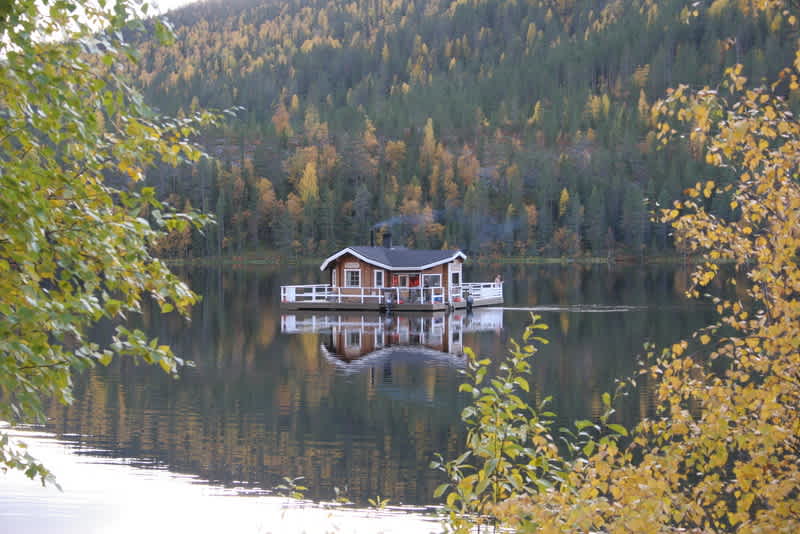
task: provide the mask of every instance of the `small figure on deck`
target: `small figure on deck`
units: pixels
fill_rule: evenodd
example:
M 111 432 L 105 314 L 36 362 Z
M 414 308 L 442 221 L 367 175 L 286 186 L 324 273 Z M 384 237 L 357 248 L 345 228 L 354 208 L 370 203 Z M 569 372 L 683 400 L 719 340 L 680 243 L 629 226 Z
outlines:
M 500 274 L 498 273 L 495 278 L 494 280 L 494 284 L 499 285 L 502 283 L 502 278 Z

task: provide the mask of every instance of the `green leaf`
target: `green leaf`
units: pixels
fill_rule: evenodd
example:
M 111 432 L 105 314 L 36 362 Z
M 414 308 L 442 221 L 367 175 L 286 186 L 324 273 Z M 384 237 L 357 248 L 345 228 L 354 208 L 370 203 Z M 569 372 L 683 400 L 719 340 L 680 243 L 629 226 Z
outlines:
M 487 477 L 491 476 L 494 472 L 499 462 L 499 458 L 491 458 L 485 463 L 483 471 L 485 476 Z
M 113 359 L 113 352 L 109 351 L 105 350 L 107 351 L 103 351 L 101 355 L 98 359 L 99 362 L 104 366 L 108 366 L 111 362 Z
M 608 424 L 607 427 L 611 430 L 617 434 L 624 436 L 628 436 L 628 430 L 623 426 L 619 424 Z
M 480 481 L 475 488 L 474 493 L 478 495 L 482 494 L 486 489 L 490 483 L 492 479 L 486 478 Z
M 574 423 L 576 428 L 580 431 L 585 429 L 585 428 L 593 426 L 592 422 L 588 420 L 579 420 Z
M 112 318 L 116 317 L 119 313 L 123 303 L 118 300 L 114 299 L 108 299 L 105 304 L 105 310 L 108 316 Z
M 453 463 L 457 465 L 463 464 L 466 459 L 473 453 L 470 451 L 466 451 L 456 459 Z
M 515 377 L 514 381 L 520 388 L 527 392 L 531 391 L 530 390 L 530 387 L 528 382 L 525 378 L 521 377 Z
M 476 373 L 475 382 L 476 386 L 477 385 L 481 384 L 485 376 L 487 371 L 487 367 L 480 367 Z

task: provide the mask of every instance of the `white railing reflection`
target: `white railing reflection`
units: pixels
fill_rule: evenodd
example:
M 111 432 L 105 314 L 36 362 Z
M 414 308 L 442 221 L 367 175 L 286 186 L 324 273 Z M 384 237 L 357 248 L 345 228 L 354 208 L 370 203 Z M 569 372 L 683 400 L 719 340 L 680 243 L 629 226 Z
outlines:
M 373 313 L 345 312 L 307 312 L 285 313 L 281 315 L 281 332 L 288 334 L 357 331 L 361 332 L 363 338 L 372 333 L 378 333 L 383 340 L 383 335 L 391 335 L 383 343 L 401 342 L 406 343 L 424 341 L 441 338 L 446 332 L 477 332 L 493 330 L 503 330 L 503 308 L 484 308 L 471 312 L 459 311 L 451 313 L 443 312 L 435 312 L 429 315 L 403 315 L 394 317 Z

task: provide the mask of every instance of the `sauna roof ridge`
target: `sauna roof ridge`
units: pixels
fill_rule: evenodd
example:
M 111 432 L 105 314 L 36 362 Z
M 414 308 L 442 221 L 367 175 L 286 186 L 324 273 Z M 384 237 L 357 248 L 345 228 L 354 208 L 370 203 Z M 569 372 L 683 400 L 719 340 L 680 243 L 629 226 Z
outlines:
M 466 261 L 466 256 L 461 250 L 444 250 L 410 249 L 405 247 L 361 246 L 354 246 L 343 249 L 325 260 L 319 269 L 324 271 L 330 263 L 347 253 L 351 254 L 366 262 L 384 269 L 395 270 L 407 269 L 412 270 L 422 270 L 453 261 L 458 258 Z

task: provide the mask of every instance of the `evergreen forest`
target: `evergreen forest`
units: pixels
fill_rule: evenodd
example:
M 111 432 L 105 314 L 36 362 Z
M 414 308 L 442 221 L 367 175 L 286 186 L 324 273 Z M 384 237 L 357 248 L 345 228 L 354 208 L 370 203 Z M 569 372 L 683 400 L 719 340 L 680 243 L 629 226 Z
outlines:
M 682 83 L 695 90 L 721 82 L 727 66 L 743 63 L 743 75 L 754 83 L 771 80 L 794 58 L 792 31 L 780 12 L 755 11 L 749 0 L 408 0 L 235 0 L 193 4 L 168 14 L 177 37 L 170 47 L 146 39 L 137 44 L 139 61 L 123 64 L 150 102 L 164 113 L 188 116 L 198 109 L 236 109 L 235 116 L 196 139 L 214 157 L 181 168 L 155 167 L 146 180 L 177 209 L 192 207 L 216 216 L 218 224 L 203 231 L 177 229 L 157 245 L 158 254 L 173 257 L 219 256 L 279 250 L 300 255 L 325 255 L 343 246 L 369 244 L 372 233 L 393 232 L 394 243 L 425 248 L 461 248 L 471 254 L 509 256 L 630 256 L 678 254 L 667 225 L 650 220 L 657 206 L 667 206 L 698 181 L 712 179 L 722 184 L 736 177 L 706 163 L 701 144 L 685 139 L 662 145 L 652 104 Z M 711 214 L 729 216 L 729 201 L 721 194 L 707 201 Z M 782 90 L 795 110 L 800 106 L 799 91 Z

